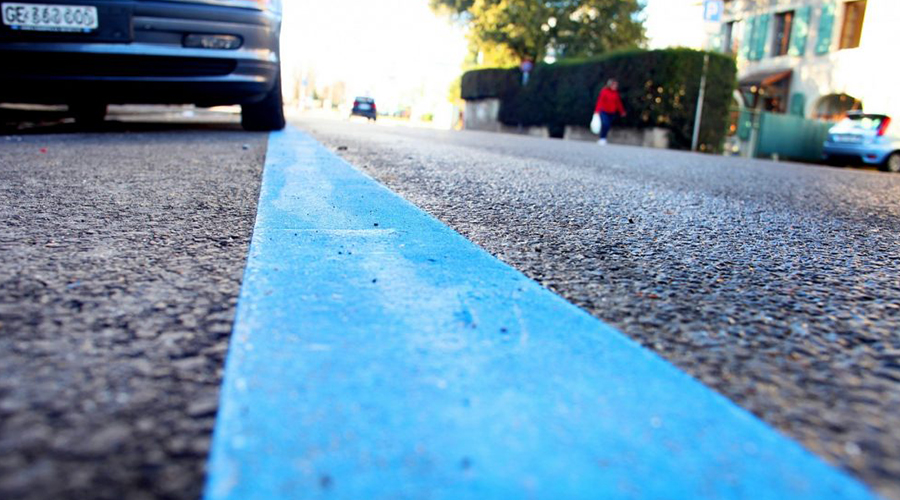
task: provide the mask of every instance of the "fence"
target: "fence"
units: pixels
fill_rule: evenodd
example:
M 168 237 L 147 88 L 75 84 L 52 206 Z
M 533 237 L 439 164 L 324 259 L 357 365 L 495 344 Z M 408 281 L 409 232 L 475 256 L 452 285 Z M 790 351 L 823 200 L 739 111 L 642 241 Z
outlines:
M 739 109 L 737 113 L 736 136 L 740 141 L 743 155 L 761 158 L 776 158 L 814 162 L 821 161 L 823 145 L 829 129 L 833 124 L 820 121 L 807 119 L 793 115 L 779 114 L 746 109 Z

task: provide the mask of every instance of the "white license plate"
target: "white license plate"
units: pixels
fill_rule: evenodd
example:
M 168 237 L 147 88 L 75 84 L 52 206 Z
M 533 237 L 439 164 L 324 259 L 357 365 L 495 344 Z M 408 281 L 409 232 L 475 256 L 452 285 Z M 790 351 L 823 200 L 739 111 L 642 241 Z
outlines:
M 39 31 L 74 32 L 88 32 L 96 30 L 99 26 L 97 7 L 91 6 L 21 3 L 3 2 L 0 6 L 2 13 L 3 24 L 17 30 Z
M 357 107 L 361 110 L 370 110 L 371 108 L 372 107 L 368 104 L 362 103 Z
M 862 143 L 863 141 L 861 136 L 853 135 L 835 135 L 835 142 L 848 143 Z

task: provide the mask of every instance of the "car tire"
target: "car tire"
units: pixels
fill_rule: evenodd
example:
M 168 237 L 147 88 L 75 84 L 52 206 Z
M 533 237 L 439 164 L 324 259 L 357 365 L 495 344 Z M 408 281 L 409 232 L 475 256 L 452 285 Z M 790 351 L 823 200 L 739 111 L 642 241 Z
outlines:
M 890 154 L 881 166 L 883 171 L 895 173 L 900 173 L 900 152 L 895 152 Z
M 75 103 L 68 106 L 69 113 L 73 116 L 77 125 L 84 127 L 92 127 L 97 126 L 104 122 L 107 112 L 108 105 L 104 103 Z
M 285 120 L 283 106 L 281 79 L 281 75 L 279 71 L 273 87 L 260 102 L 242 105 L 241 120 L 242 127 L 246 130 L 251 131 L 267 131 L 280 130 L 285 127 Z

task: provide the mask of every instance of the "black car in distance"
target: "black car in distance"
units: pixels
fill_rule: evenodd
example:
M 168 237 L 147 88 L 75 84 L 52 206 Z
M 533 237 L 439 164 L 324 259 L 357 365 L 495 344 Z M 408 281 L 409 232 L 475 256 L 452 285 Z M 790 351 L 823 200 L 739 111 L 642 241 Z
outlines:
M 362 116 L 374 121 L 377 120 L 377 110 L 375 100 L 370 97 L 356 97 L 354 100 L 353 107 L 351 111 L 351 116 Z

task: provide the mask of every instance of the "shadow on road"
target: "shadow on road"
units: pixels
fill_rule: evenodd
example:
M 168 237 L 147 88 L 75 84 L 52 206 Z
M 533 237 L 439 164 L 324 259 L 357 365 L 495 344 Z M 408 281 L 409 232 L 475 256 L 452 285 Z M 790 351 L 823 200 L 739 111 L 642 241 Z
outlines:
M 88 125 L 76 123 L 65 106 L 20 106 L 0 105 L 0 136 L 48 134 L 99 133 L 146 132 L 177 131 L 181 130 L 226 131 L 241 131 L 240 116 L 233 108 L 201 109 L 185 106 L 111 106 L 104 122 Z

